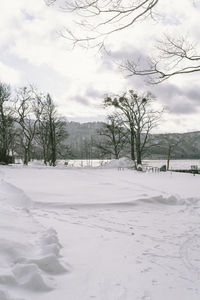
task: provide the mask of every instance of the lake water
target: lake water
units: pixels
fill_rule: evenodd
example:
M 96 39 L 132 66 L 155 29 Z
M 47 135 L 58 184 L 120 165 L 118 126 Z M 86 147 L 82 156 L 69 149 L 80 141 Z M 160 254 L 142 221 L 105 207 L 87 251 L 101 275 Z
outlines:
M 191 160 L 187 159 L 189 160 L 170 160 L 169 169 L 191 169 L 191 166 L 195 165 L 199 167 L 200 169 L 200 159 L 198 160 Z M 160 167 L 164 165 L 167 165 L 167 161 L 165 160 L 144 160 L 143 163 L 148 165 L 151 166 L 156 167 Z

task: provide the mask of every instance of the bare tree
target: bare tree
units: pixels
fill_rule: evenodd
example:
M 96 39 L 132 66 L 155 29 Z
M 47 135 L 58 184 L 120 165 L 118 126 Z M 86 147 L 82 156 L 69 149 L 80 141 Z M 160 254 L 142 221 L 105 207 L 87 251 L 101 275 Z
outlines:
M 103 126 L 97 133 L 101 138 L 102 139 L 97 141 L 99 142 L 96 142 L 96 146 L 101 152 L 103 157 L 108 156 L 108 155 L 115 158 L 115 159 L 119 159 L 121 153 L 124 147 L 127 142 L 127 133 L 125 129 L 122 121 L 117 114 L 114 114 L 107 117 L 107 123 L 104 123 Z
M 11 156 L 10 158 L 11 151 L 13 154 L 14 134 L 11 134 L 15 131 L 14 128 L 14 121 L 13 119 L 11 107 L 9 105 L 10 100 L 11 92 L 9 85 L 0 82 L 0 162 L 6 163 L 6 164 L 10 162 Z
M 149 83 L 153 84 L 157 84 L 162 82 L 175 75 L 188 74 L 200 71 L 200 55 L 197 51 L 198 46 L 191 42 L 190 42 L 189 38 L 182 36 L 178 38 L 172 38 L 166 34 L 164 39 L 157 42 L 156 49 L 156 55 L 147 58 L 144 64 L 142 66 L 140 61 L 129 60 L 122 65 L 121 67 L 127 71 L 128 71 L 128 76 L 138 75 L 136 76 L 146 76 Z
M 173 152 L 174 152 L 179 144 L 183 141 L 183 137 L 175 135 L 167 135 L 166 137 L 165 135 L 165 140 L 163 141 L 163 145 L 166 146 L 167 150 L 167 170 L 169 170 L 170 162 L 170 161 L 172 157 Z
M 74 45 L 79 44 L 87 46 L 102 46 L 106 38 L 113 33 L 120 31 L 132 26 L 136 22 L 152 15 L 152 11 L 159 1 L 160 0 L 130 0 L 132 1 L 124 0 L 77 0 L 67 1 L 51 0 L 46 0 L 46 4 L 51 5 L 60 4 L 61 9 L 67 12 L 70 12 L 77 15 L 79 20 L 74 23 L 78 26 L 72 30 L 68 28 L 62 31 L 62 35 L 73 42 Z
M 112 106 L 121 112 L 121 117 L 123 121 L 124 126 L 126 126 L 129 131 L 130 136 L 131 154 L 131 159 L 135 161 L 135 157 L 137 160 L 137 164 L 141 164 L 142 160 L 142 156 L 151 131 L 157 124 L 161 116 L 162 110 L 156 110 L 152 108 L 153 96 L 149 93 L 141 96 L 136 93 L 132 90 L 129 90 L 129 92 L 125 93 L 121 96 L 115 97 L 114 98 L 108 97 L 104 99 L 105 106 Z
M 20 143 L 23 149 L 23 161 L 26 166 L 29 162 L 31 158 L 31 148 L 33 140 L 35 135 L 36 129 L 37 119 L 34 118 L 33 109 L 33 103 L 34 99 L 33 97 L 32 88 L 30 87 L 25 87 L 18 89 L 15 107 L 15 121 L 20 125 L 19 129 L 19 133 Z
M 131 154 L 131 158 L 134 162 L 135 160 L 135 122 L 134 117 L 132 112 L 133 108 L 133 104 L 130 98 L 126 97 L 126 93 L 125 92 L 122 96 L 118 96 L 113 98 L 108 96 L 104 99 L 104 103 L 105 107 L 113 107 L 117 109 L 117 110 L 121 112 L 121 117 L 123 121 L 124 126 L 126 127 L 129 132 L 130 140 Z
M 49 163 L 50 165 L 55 166 L 56 162 L 58 156 L 62 157 L 64 150 L 68 146 L 63 145 L 63 141 L 65 141 L 68 135 L 66 128 L 66 120 L 58 117 L 58 113 L 57 112 L 56 107 L 50 95 L 48 94 L 45 96 L 36 94 L 37 101 L 35 103 L 34 107 L 34 111 L 37 121 L 37 129 L 36 140 L 41 146 L 43 150 L 43 158 L 45 164 Z
M 36 100 L 34 104 L 33 110 L 36 118 L 38 122 L 37 123 L 35 139 L 37 143 L 41 146 L 42 150 L 43 157 L 44 163 L 46 166 L 49 161 L 49 150 L 50 152 L 49 145 L 49 119 L 48 117 L 46 97 L 45 96 L 34 91 Z

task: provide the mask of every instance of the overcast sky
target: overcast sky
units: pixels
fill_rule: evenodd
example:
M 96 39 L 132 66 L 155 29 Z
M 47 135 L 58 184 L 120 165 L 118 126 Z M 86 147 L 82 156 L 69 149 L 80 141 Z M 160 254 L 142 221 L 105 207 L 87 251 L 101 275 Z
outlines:
M 73 16 L 53 7 L 47 7 L 43 0 L 6 0 L 0 0 L 0 9 L 1 13 L 0 24 L 0 80 L 9 83 L 14 87 L 34 84 L 42 91 L 50 93 L 58 106 L 60 112 L 70 120 L 85 122 L 104 120 L 105 112 L 102 108 L 101 104 L 105 94 L 116 93 L 121 93 L 129 89 L 133 89 L 140 92 L 152 91 L 157 98 L 158 103 L 167 107 L 169 113 L 165 115 L 164 119 L 158 130 L 162 132 L 183 132 L 200 130 L 200 82 L 198 73 L 191 75 L 177 76 L 157 86 L 149 86 L 145 83 L 144 78 L 132 77 L 126 78 L 117 65 L 120 61 L 129 58 L 148 55 L 152 48 L 153 42 L 165 33 L 176 35 L 185 34 L 196 42 L 200 41 L 200 28 L 199 24 L 200 12 L 199 1 L 187 0 L 161 0 L 156 10 L 158 22 L 151 20 L 140 22 L 127 30 L 110 37 L 107 42 L 108 54 L 92 50 L 87 50 L 77 47 L 72 51 L 68 41 L 60 36 L 59 32 L 65 26 L 73 26 Z

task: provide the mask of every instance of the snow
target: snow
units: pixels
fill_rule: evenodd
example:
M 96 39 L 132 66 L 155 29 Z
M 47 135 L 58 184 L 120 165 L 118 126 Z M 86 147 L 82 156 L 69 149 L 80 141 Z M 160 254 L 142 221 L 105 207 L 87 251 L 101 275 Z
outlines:
M 166 172 L 162 173 L 137 172 L 130 169 L 118 170 L 117 162 L 112 162 L 112 166 L 101 168 L 53 168 L 33 165 L 29 167 L 15 166 L 0 166 L 0 300 L 87 300 L 91 299 L 106 300 L 200 300 L 200 188 L 200 176 L 196 175 Z
M 109 161 L 105 164 L 104 164 L 103 168 L 133 168 L 134 166 L 134 164 L 132 160 L 128 158 L 124 157 L 123 157 L 119 159 L 113 159 Z

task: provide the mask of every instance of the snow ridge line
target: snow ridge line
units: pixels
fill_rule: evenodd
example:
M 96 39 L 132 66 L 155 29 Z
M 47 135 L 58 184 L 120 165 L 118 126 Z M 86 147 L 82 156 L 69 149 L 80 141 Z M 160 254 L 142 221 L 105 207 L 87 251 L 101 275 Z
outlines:
M 159 195 L 157 196 L 146 198 L 141 198 L 129 201 L 123 202 L 106 202 L 102 203 L 94 202 L 83 203 L 79 202 L 75 203 L 71 202 L 65 203 L 67 202 L 43 202 L 35 201 L 33 205 L 35 209 L 42 208 L 56 209 L 83 208 L 97 208 L 108 207 L 129 206 L 135 206 L 149 204 L 172 205 L 170 206 L 177 205 L 194 205 L 200 203 L 200 198 L 181 198 L 174 195 L 172 195 L 165 197 L 163 195 Z
M 2 201 L 6 204 L 8 204 L 12 206 L 19 207 L 26 210 L 30 209 L 32 206 L 32 200 L 25 194 L 23 190 L 8 182 L 1 178 L 0 185 L 0 201 Z

